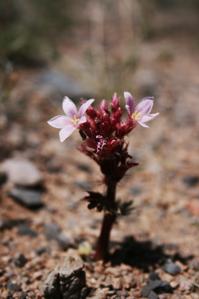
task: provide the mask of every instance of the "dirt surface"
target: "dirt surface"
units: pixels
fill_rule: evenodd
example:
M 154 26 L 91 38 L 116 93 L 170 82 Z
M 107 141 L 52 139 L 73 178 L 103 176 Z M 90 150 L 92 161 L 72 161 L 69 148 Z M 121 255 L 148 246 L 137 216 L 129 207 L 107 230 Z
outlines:
M 9 78 L 10 100 L 1 105 L 2 113 L 0 117 L 1 135 L 1 148 L 0 157 L 2 162 L 11 157 L 22 157 L 33 162 L 41 172 L 44 182 L 30 188 L 36 192 L 41 192 L 41 199 L 44 205 L 34 210 L 21 205 L 9 195 L 15 186 L 1 174 L 0 183 L 0 298 L 43 298 L 42 286 L 47 276 L 61 261 L 68 253 L 69 248 L 74 253 L 83 257 L 87 284 L 91 289 L 90 298 L 128 298 L 195 299 L 199 298 L 199 176 L 198 172 L 199 166 L 198 153 L 199 127 L 198 123 L 199 107 L 198 102 L 199 96 L 198 47 L 187 38 L 186 42 L 180 38 L 171 39 L 163 38 L 142 44 L 140 54 L 140 63 L 136 72 L 130 80 L 135 84 L 130 92 L 139 94 L 146 93 L 147 88 L 151 95 L 155 92 L 156 99 L 154 111 L 160 111 L 160 116 L 152 122 L 150 129 L 136 128 L 129 137 L 130 151 L 140 163 L 138 167 L 131 170 L 118 187 L 118 197 L 125 199 L 133 199 L 135 208 L 132 214 L 125 218 L 119 219 L 112 232 L 110 249 L 112 254 L 110 262 L 104 263 L 92 261 L 92 253 L 99 231 L 103 214 L 87 210 L 85 202 L 80 201 L 87 189 L 98 190 L 103 189 L 102 178 L 96 165 L 76 149 L 79 141 L 78 133 L 61 145 L 58 139 L 58 131 L 49 127 L 45 122 L 51 117 L 61 112 L 60 101 L 56 103 L 35 91 L 27 92 L 19 88 L 27 76 L 32 76 L 33 72 L 20 70 L 13 72 Z M 162 281 L 169 283 L 170 289 L 152 289 L 150 296 L 142 294 L 152 272 L 157 273 Z M 167 265 L 169 261 L 173 265 L 168 269 Z

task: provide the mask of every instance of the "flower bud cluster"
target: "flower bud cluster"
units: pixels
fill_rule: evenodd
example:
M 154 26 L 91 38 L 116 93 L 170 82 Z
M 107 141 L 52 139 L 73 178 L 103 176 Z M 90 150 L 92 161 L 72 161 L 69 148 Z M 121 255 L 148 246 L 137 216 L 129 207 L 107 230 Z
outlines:
M 83 140 L 79 149 L 84 153 L 97 162 L 100 167 L 101 171 L 105 176 L 106 180 L 110 180 L 116 182 L 120 181 L 128 169 L 138 164 L 133 161 L 132 156 L 128 154 L 128 145 L 124 137 L 136 126 L 136 122 L 132 118 L 128 117 L 124 120 L 122 118 L 123 114 L 123 110 L 120 104 L 119 99 L 115 93 L 109 105 L 107 101 L 103 100 L 97 108 L 91 106 L 86 110 L 87 117 L 87 121 L 81 124 L 79 128 L 80 130 L 80 134 Z

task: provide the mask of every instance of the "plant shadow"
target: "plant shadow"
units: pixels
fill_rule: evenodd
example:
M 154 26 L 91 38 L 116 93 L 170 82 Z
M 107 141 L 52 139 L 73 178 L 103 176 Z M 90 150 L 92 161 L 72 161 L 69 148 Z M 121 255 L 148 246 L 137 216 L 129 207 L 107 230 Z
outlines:
M 160 266 L 164 265 L 167 260 L 177 261 L 177 260 L 184 264 L 185 264 L 194 257 L 193 255 L 183 256 L 175 249 L 173 253 L 169 253 L 168 246 L 164 244 L 165 245 L 158 245 L 153 242 L 149 240 L 140 241 L 135 239 L 131 236 L 127 236 L 122 243 L 117 243 L 118 248 L 111 254 L 109 260 L 112 265 L 126 264 L 140 269 L 145 272 L 148 272 L 153 270 Z

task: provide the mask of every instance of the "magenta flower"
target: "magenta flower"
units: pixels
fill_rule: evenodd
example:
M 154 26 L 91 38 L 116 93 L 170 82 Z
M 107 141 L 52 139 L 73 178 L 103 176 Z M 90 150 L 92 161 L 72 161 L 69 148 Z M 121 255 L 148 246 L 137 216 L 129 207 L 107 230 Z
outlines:
M 160 113 L 155 113 L 151 114 L 151 111 L 153 107 L 153 98 L 149 97 L 148 98 L 144 98 L 141 102 L 136 105 L 133 96 L 128 92 L 124 92 L 124 96 L 126 105 L 125 106 L 129 115 L 131 118 L 142 126 L 147 128 L 149 127 L 146 123 L 151 120 L 155 118 Z
M 90 105 L 94 102 L 94 99 L 91 99 L 82 104 L 78 111 L 76 105 L 67 97 L 65 97 L 62 104 L 63 112 L 64 110 L 65 115 L 59 115 L 52 118 L 48 121 L 48 124 L 53 127 L 56 128 L 60 129 L 59 135 L 60 139 L 61 143 L 62 142 L 70 136 L 79 126 L 81 124 L 87 121 L 86 118 L 85 114 Z

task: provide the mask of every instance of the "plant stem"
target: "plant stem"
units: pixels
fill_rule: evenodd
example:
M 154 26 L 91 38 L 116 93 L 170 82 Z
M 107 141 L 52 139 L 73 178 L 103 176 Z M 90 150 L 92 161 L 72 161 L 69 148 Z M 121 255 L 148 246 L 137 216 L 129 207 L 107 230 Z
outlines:
M 97 242 L 95 256 L 94 256 L 96 260 L 105 260 L 108 258 L 109 252 L 109 243 L 111 230 L 114 223 L 116 219 L 116 215 L 112 213 L 109 212 L 105 212 L 99 237 Z M 108 202 L 111 209 L 111 205 L 113 208 L 115 203 L 116 185 L 116 182 L 110 181 L 112 180 L 107 180 L 106 182 L 107 186 L 106 199 Z

